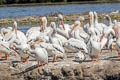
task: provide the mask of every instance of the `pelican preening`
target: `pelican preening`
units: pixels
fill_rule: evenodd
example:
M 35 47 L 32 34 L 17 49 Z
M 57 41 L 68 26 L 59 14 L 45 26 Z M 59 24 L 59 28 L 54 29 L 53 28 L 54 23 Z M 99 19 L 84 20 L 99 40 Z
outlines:
M 0 40 L 0 53 L 4 54 L 7 56 L 10 54 L 14 53 L 13 52 L 18 54 L 21 58 L 21 62 L 23 58 L 25 61 L 23 62 L 30 61 L 28 60 L 29 56 L 30 56 L 34 58 L 38 61 L 38 66 L 39 64 L 41 68 L 43 65 L 44 64 L 48 64 L 49 62 L 48 60 L 49 56 L 53 56 L 53 61 L 58 61 L 58 58 L 68 59 L 66 54 L 68 50 L 73 52 L 74 54 L 75 52 L 74 58 L 75 56 L 76 61 L 82 61 L 86 59 L 86 55 L 88 55 L 94 62 L 93 58 L 97 57 L 97 62 L 99 62 L 99 55 L 101 55 L 102 51 L 105 47 L 111 50 L 112 50 L 111 46 L 114 45 L 114 46 L 120 56 L 120 42 L 119 31 L 120 23 L 116 20 L 115 19 L 112 23 L 112 20 L 109 15 L 106 15 L 105 18 L 106 19 L 109 21 L 109 26 L 108 26 L 105 24 L 99 22 L 98 19 L 98 14 L 95 12 L 90 11 L 89 14 L 89 21 L 88 23 L 84 25 L 85 18 L 82 16 L 81 16 L 75 21 L 73 25 L 65 24 L 63 15 L 59 14 L 58 15 L 58 24 L 54 23 L 56 22 L 51 22 L 50 26 L 47 25 L 47 19 L 45 16 L 41 18 L 42 25 L 41 25 L 37 27 L 33 27 L 28 30 L 26 34 L 17 29 L 17 22 L 15 21 L 14 20 L 13 27 L 3 28 L 1 29 Z M 7 57 L 5 58 L 8 59 Z M 1 58 L 1 54 L 0 56 Z

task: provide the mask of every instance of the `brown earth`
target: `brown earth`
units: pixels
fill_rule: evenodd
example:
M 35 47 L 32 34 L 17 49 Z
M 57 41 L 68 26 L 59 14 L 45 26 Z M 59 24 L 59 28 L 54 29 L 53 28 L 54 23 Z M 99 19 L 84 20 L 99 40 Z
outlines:
M 119 80 L 120 78 L 120 60 L 115 56 L 119 56 L 118 55 L 116 51 L 111 52 L 107 50 L 104 50 L 102 54 L 101 52 L 100 59 L 101 59 L 99 63 L 98 62 L 92 63 L 90 58 L 88 57 L 85 61 L 81 63 L 82 62 L 76 62 L 73 56 L 74 56 L 75 53 L 67 53 L 68 58 L 65 60 L 58 59 L 60 60 L 58 62 L 53 62 L 51 60 L 52 57 L 49 57 L 49 63 L 45 65 L 44 66 L 43 68 L 39 68 L 35 69 L 35 66 L 37 66 L 37 61 L 35 59 L 31 58 L 29 58 L 29 63 L 27 64 L 19 64 L 20 60 L 18 55 L 10 55 L 10 61 L 8 62 L 1 60 L 0 63 L 0 80 Z
M 16 21 L 17 21 L 18 25 L 21 26 L 25 26 L 25 25 L 29 26 L 36 25 L 34 26 L 42 24 L 41 23 L 41 17 L 43 16 L 25 16 L 27 17 L 14 18 L 10 18 L 0 19 L 0 27 L 7 26 L 12 26 L 13 22 Z M 67 22 L 70 23 L 70 22 L 74 23 L 74 21 L 78 19 L 79 16 L 84 16 L 86 21 L 88 21 L 89 17 L 88 19 L 88 12 L 87 12 L 83 14 L 78 14 L 68 15 L 64 15 L 64 20 L 66 24 Z M 58 20 L 57 21 L 56 17 L 58 13 L 53 13 L 55 14 L 52 14 L 48 16 L 46 16 L 48 20 L 48 24 L 52 21 L 53 21 L 57 22 Z M 120 20 L 120 14 L 118 13 L 114 14 L 107 14 L 110 15 L 113 20 L 115 19 Z M 99 16 L 99 20 L 101 21 L 105 20 L 104 17 L 106 14 L 105 13 L 97 15 Z

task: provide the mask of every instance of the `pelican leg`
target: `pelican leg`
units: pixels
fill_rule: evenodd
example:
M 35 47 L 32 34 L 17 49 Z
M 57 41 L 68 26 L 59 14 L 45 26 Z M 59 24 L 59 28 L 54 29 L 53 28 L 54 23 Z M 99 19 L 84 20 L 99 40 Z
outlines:
M 36 69 L 40 68 L 41 70 L 44 66 L 43 65 L 44 61 L 42 61 L 41 65 L 39 60 L 37 63 L 38 63 L 37 67 L 34 68 Z
M 92 63 L 95 63 L 94 56 L 91 56 L 92 60 Z
M 112 50 L 117 50 L 115 46 L 113 44 L 112 46 Z
M 22 56 L 21 58 L 21 62 L 19 63 L 24 64 L 28 64 L 28 60 L 26 60 L 30 57 L 23 58 Z M 24 58 L 24 62 L 23 60 Z
M 101 57 L 97 56 L 97 58 L 96 62 L 100 63 L 100 59 L 99 58 Z
M 0 58 L 2 58 L 2 53 L 0 53 Z
M 118 51 L 118 57 L 116 58 L 120 59 L 120 51 Z
M 60 57 L 56 56 L 56 62 L 58 62 L 58 58 Z
M 7 54 L 5 54 L 5 61 L 9 61 L 9 55 Z

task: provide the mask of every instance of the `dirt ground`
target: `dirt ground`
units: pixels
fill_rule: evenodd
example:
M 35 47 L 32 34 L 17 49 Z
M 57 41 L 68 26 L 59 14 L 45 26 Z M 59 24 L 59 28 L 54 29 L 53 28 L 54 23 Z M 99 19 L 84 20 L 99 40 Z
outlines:
M 10 55 L 10 59 L 9 61 L 5 61 L 1 59 L 0 64 L 0 80 L 119 80 L 120 78 L 120 60 L 118 59 L 117 58 L 118 55 L 116 51 L 113 51 L 111 52 L 107 50 L 104 50 L 102 54 L 101 52 L 100 58 L 100 62 L 98 63 L 99 62 L 92 63 L 90 58 L 89 57 L 83 62 L 76 62 L 74 58 L 74 54 L 76 53 L 66 53 L 68 58 L 65 60 L 59 59 L 59 61 L 57 62 L 52 62 L 52 57 L 49 57 L 49 63 L 45 65 L 44 66 L 43 68 L 39 68 L 35 69 L 35 66 L 37 66 L 37 61 L 33 58 L 30 57 L 29 60 L 28 64 L 20 64 L 20 59 L 19 55 L 13 55 L 15 54 Z
M 16 18 L 12 18 L 0 19 L 0 27 L 5 27 L 12 26 L 13 22 L 16 21 L 17 21 L 18 25 L 22 27 L 23 26 L 37 26 L 41 25 L 41 20 L 42 16 L 25 16 L 27 17 Z M 80 16 L 84 16 L 85 18 L 85 22 L 87 22 L 89 18 L 88 16 L 89 12 L 85 12 L 87 13 L 79 14 L 66 15 L 62 15 L 64 16 L 64 22 L 67 23 L 72 23 L 73 25 L 74 21 L 78 20 L 79 15 Z M 106 21 L 108 20 L 104 19 L 105 14 L 106 15 L 110 15 L 113 21 L 115 19 L 120 20 L 120 14 L 119 13 L 115 14 L 110 14 L 104 13 L 102 14 L 98 14 L 99 20 L 100 22 L 103 21 L 101 22 Z M 58 14 L 59 13 L 56 13 L 46 16 L 48 20 L 48 24 L 50 24 L 50 22 L 55 21 L 57 24 L 58 19 L 56 18 Z

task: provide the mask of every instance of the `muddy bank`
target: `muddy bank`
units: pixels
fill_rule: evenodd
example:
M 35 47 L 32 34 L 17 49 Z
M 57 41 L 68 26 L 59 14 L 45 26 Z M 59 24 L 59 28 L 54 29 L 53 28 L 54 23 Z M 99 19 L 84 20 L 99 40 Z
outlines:
M 11 26 L 13 22 L 13 21 L 17 21 L 18 23 L 18 25 L 23 26 L 27 26 L 25 25 L 29 26 L 36 25 L 34 26 L 42 24 L 41 23 L 41 17 L 43 16 L 25 16 L 27 17 L 16 18 L 12 18 L 0 19 L 0 27 L 3 26 Z M 88 21 L 88 12 L 87 12 L 83 14 L 78 14 L 68 15 L 64 15 L 64 19 L 65 23 L 74 23 L 74 21 L 78 19 L 79 16 L 84 16 L 86 21 Z M 57 22 L 57 18 L 55 17 L 57 17 L 57 13 L 47 16 L 48 21 L 48 25 L 51 21 L 53 21 Z M 114 13 L 116 14 L 107 14 L 110 15 L 112 19 L 115 19 L 120 20 L 120 14 L 118 13 Z M 99 17 L 99 21 L 104 21 L 105 20 L 104 17 L 106 14 L 100 14 L 98 15 Z
M 29 58 L 29 63 L 27 64 L 20 64 L 20 60 L 18 54 L 17 56 L 13 55 L 10 56 L 10 60 L 9 62 L 3 61 L 1 59 L 0 64 L 0 79 L 3 80 L 37 80 L 119 80 L 120 78 L 120 60 L 118 59 L 117 58 L 118 55 L 116 51 L 110 52 L 108 50 L 104 50 L 102 54 L 100 56 L 100 62 L 92 63 L 90 58 L 88 56 L 87 59 L 83 62 L 76 62 L 73 56 L 74 56 L 75 53 L 67 53 L 67 57 L 69 57 L 65 60 L 58 59 L 60 61 L 52 63 L 52 57 L 49 57 L 49 63 L 43 66 L 45 67 L 41 68 L 37 68 L 35 69 L 37 63 L 35 59 L 31 58 Z

